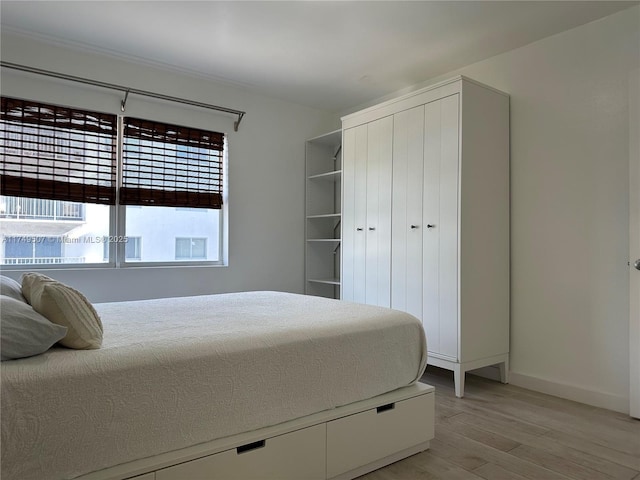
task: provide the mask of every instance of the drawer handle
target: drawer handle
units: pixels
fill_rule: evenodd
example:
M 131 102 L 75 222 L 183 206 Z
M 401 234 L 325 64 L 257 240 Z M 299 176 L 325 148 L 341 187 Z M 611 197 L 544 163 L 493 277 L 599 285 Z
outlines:
M 237 447 L 237 454 L 240 454 L 248 452 L 257 449 L 265 447 L 266 441 L 264 440 L 263 440 L 251 443 L 241 446 Z
M 377 414 L 382 413 L 386 411 L 393 410 L 395 407 L 395 403 L 390 403 L 376 408 Z

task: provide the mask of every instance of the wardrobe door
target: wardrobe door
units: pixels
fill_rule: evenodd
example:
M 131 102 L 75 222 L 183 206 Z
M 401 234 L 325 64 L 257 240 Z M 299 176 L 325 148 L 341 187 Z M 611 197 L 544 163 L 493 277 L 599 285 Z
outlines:
M 365 303 L 365 270 L 366 236 L 365 232 L 366 222 L 366 186 L 367 164 L 367 147 L 368 129 L 366 124 L 343 131 L 343 185 L 342 240 L 341 244 L 342 254 L 341 299 L 362 303 Z
M 424 273 L 423 296 L 423 319 L 429 351 L 454 360 L 458 360 L 458 207 L 459 185 L 459 95 L 455 94 L 425 105 L 424 172 L 424 188 L 423 221 L 425 227 L 423 237 L 423 267 Z
M 390 116 L 368 123 L 366 178 L 366 232 L 365 303 L 369 304 L 389 307 L 391 300 L 391 220 L 393 117 Z
M 422 251 L 423 247 L 423 168 L 424 146 L 424 124 L 425 118 L 424 105 L 394 115 L 393 146 L 392 233 L 392 296 L 391 307 L 411 314 L 422 319 L 423 271 Z

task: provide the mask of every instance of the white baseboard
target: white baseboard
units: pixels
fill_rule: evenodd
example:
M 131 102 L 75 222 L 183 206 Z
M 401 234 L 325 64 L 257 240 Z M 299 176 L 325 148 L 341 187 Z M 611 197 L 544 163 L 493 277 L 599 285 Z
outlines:
M 492 380 L 501 381 L 500 375 L 500 371 L 498 366 L 488 366 L 473 370 L 466 372 L 475 375 Z
M 628 397 L 592 390 L 586 389 L 582 387 L 560 383 L 537 377 L 509 371 L 509 383 L 516 386 L 593 406 L 628 414 L 630 410 Z M 475 375 L 492 380 L 500 381 L 499 369 L 494 366 L 490 366 L 468 372 Z
M 587 389 L 579 386 L 560 383 L 537 377 L 518 373 L 511 371 L 509 375 L 509 383 L 524 388 L 582 403 L 623 413 L 629 414 L 629 398 L 625 396 L 615 395 L 610 393 Z

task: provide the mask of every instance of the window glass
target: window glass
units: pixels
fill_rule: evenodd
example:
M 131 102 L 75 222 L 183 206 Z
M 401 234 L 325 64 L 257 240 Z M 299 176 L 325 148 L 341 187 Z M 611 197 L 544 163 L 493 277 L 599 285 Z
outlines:
M 125 241 L 125 260 L 136 260 L 138 261 L 142 260 L 141 255 L 141 237 L 127 237 Z
M 221 236 L 220 221 L 220 210 L 195 208 L 191 209 L 179 209 L 172 207 L 128 207 L 126 209 L 126 223 L 125 230 L 127 234 L 128 246 L 133 236 L 139 238 L 140 245 L 144 245 L 143 249 L 139 251 L 140 256 L 136 260 L 143 262 L 162 262 L 191 261 L 195 260 L 215 262 L 220 261 L 220 240 Z
M 28 265 L 105 263 L 109 260 L 104 254 L 104 238 L 109 236 L 110 209 L 108 205 L 88 204 L 55 200 L 5 196 L 0 196 L 0 235 L 3 244 L 0 250 L 0 265 Z
M 176 260 L 202 260 L 206 259 L 207 251 L 207 238 L 176 238 L 175 249 L 175 254 Z

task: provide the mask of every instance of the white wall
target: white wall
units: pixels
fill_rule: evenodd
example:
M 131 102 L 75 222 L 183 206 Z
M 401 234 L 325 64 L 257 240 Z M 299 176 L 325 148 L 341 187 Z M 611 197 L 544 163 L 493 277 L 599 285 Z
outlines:
M 251 90 L 127 62 L 116 58 L 84 53 L 65 47 L 48 45 L 32 39 L 2 34 L 1 57 L 6 61 L 190 99 L 247 111 L 238 132 L 232 131 L 235 117 L 205 110 L 145 99 L 131 94 L 127 103 L 127 115 L 227 132 L 229 145 L 229 267 L 96 269 L 90 270 L 48 270 L 50 276 L 75 286 L 97 302 L 263 289 L 303 292 L 304 228 L 304 140 L 337 128 L 339 121 L 335 115 L 256 94 Z M 118 114 L 121 97 L 119 93 L 2 69 L 0 89 L 2 94 Z M 2 272 L 17 278 L 21 272 Z
M 415 89 L 460 73 L 511 94 L 511 355 L 512 383 L 572 399 L 621 411 L 628 412 L 629 376 L 628 210 L 629 206 L 628 167 L 628 88 L 629 72 L 640 65 L 640 7 L 634 7 L 597 21 L 556 35 L 417 85 Z

